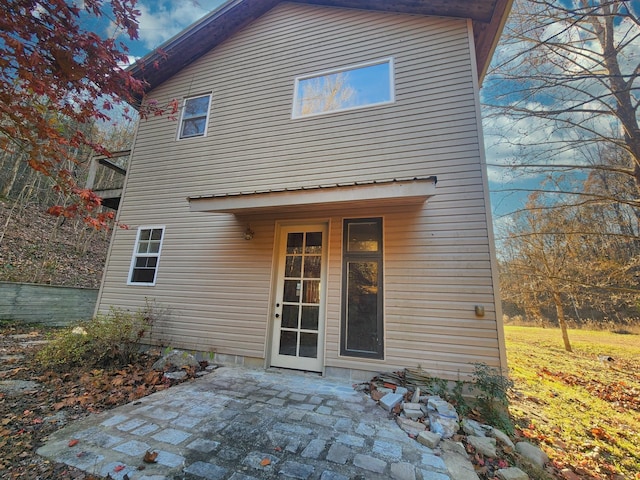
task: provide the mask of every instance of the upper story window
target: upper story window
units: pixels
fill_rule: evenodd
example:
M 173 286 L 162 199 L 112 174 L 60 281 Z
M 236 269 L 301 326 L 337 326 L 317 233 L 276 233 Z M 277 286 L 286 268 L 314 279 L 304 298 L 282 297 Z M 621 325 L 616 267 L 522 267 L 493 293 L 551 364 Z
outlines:
M 135 248 L 132 258 L 128 283 L 140 285 L 155 285 L 156 277 L 160 255 L 164 231 L 164 227 L 155 227 L 141 227 L 138 229 Z
M 186 98 L 184 102 L 181 119 L 179 137 L 181 139 L 202 136 L 206 136 L 206 133 L 210 108 L 211 94 L 204 95 Z
M 309 75 L 301 76 L 295 79 L 293 110 L 292 118 L 296 118 L 390 103 L 394 102 L 394 85 L 393 58 L 380 60 Z

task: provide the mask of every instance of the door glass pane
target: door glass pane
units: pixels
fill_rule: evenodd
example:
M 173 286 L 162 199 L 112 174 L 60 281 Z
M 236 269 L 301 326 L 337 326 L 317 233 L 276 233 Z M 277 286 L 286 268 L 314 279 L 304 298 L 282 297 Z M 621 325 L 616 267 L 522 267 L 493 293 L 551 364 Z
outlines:
M 347 349 L 365 352 L 377 352 L 378 286 L 378 261 L 370 262 L 351 262 L 347 263 L 348 273 L 347 296 Z
M 348 226 L 348 243 L 347 250 L 350 252 L 377 252 L 379 249 L 379 238 L 380 236 L 377 222 L 363 222 L 361 223 L 350 223 Z
M 308 232 L 306 235 L 305 253 L 310 254 L 320 254 L 322 250 L 322 232 Z
M 284 295 L 283 302 L 298 302 L 300 294 L 300 280 L 285 280 L 284 285 Z
M 303 239 L 304 233 L 289 233 L 287 239 L 287 254 L 301 254 L 302 252 Z
M 280 338 L 279 354 L 282 355 L 296 356 L 297 344 L 297 332 L 293 331 L 281 331 Z
M 304 283 L 303 303 L 313 303 L 318 304 L 320 295 L 320 281 L 312 280 L 309 281 L 305 280 Z
M 301 325 L 301 329 L 312 330 L 318 330 L 319 306 L 302 306 Z
M 317 358 L 317 351 L 318 335 L 314 333 L 315 334 L 305 333 L 300 333 L 300 349 L 299 356 L 302 357 L 313 358 Z
M 304 274 L 305 278 L 320 278 L 321 270 L 321 256 L 307 256 L 304 263 L 305 267 L 304 270 Z
M 286 256 L 285 277 L 300 277 L 301 273 L 302 257 L 300 256 Z
M 281 326 L 285 328 L 298 328 L 298 319 L 299 305 L 283 305 Z

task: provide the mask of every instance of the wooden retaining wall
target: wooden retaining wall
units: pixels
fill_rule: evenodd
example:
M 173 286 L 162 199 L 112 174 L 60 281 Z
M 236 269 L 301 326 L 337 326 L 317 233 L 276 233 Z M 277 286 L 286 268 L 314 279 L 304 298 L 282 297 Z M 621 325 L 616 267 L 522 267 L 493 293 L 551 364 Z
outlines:
M 54 326 L 65 326 L 80 320 L 88 320 L 92 318 L 97 298 L 98 290 L 94 289 L 20 283 L 0 282 L 0 320 L 10 320 L 28 323 L 36 323 Z

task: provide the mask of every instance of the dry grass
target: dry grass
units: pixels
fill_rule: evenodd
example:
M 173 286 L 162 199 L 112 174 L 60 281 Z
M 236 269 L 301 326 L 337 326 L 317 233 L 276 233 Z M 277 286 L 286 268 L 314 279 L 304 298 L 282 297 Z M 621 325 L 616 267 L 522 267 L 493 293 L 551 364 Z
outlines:
M 603 331 L 569 330 L 569 336 L 574 350 L 571 354 L 564 350 L 559 329 L 506 326 L 505 331 L 510 372 L 515 388 L 511 401 L 510 411 L 521 434 L 542 447 L 548 454 L 559 471 L 570 469 L 581 478 L 612 479 L 640 479 L 640 337 L 636 335 L 623 335 Z M 614 362 L 600 361 L 600 354 L 613 357 Z

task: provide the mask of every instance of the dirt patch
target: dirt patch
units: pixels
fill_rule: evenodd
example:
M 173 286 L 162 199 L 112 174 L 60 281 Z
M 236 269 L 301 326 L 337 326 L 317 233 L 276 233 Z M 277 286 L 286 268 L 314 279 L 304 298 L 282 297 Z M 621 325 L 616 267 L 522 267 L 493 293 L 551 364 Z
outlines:
M 0 281 L 50 284 L 54 285 L 93 288 L 99 287 L 111 235 L 110 230 L 97 231 L 83 223 L 82 219 L 70 219 L 62 220 L 47 214 L 44 207 L 33 205 L 21 207 L 6 199 L 0 201 Z

